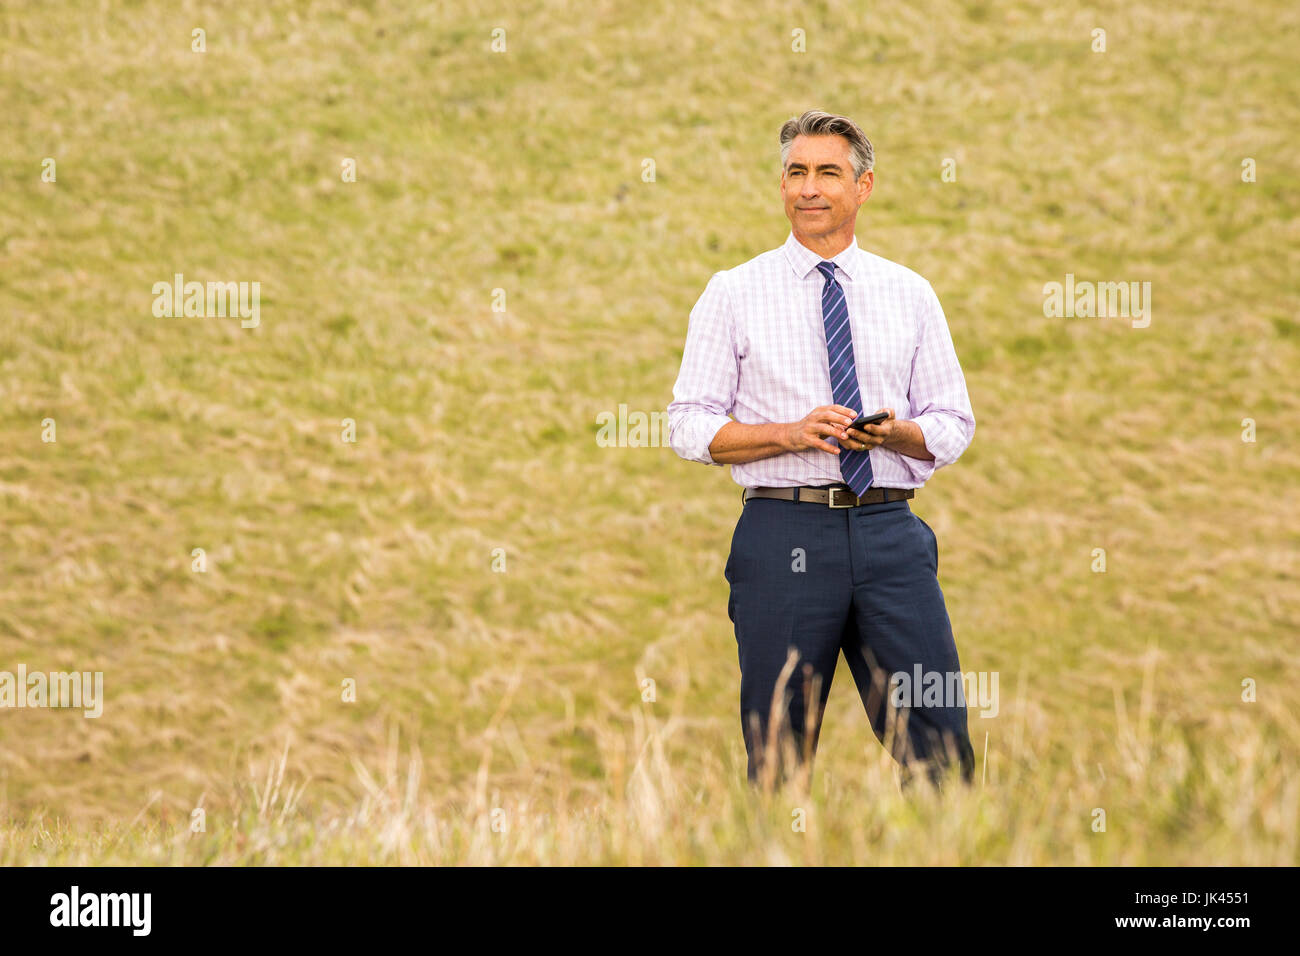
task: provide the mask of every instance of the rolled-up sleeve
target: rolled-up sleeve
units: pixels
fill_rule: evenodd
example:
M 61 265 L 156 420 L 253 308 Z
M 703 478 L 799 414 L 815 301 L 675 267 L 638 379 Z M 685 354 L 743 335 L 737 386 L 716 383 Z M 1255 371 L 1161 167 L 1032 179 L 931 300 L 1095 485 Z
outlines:
M 716 465 L 709 452 L 709 446 L 720 428 L 731 420 L 739 373 L 739 358 L 736 346 L 735 325 L 726 290 L 723 273 L 716 273 L 710 280 L 690 314 L 680 370 L 673 391 L 673 401 L 668 405 L 669 444 L 682 459 Z
M 927 282 L 924 286 L 918 308 L 919 332 L 908 397 L 913 419 L 921 429 L 927 449 L 934 457 L 933 461 L 902 457 L 916 479 L 924 483 L 937 469 L 956 461 L 973 440 L 975 420 L 962 370 L 955 351 L 946 319 L 932 286 Z

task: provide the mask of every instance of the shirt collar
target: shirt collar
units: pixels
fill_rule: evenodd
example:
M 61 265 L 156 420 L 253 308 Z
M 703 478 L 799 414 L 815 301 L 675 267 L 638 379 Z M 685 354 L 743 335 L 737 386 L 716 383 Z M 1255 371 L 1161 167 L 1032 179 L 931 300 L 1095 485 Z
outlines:
M 783 247 L 786 257 L 796 276 L 801 279 L 807 278 L 824 259 L 798 241 L 791 231 Z M 841 271 L 852 280 L 860 279 L 864 273 L 860 259 L 860 250 L 855 235 L 848 246 L 831 259 L 837 267 L 837 271 Z

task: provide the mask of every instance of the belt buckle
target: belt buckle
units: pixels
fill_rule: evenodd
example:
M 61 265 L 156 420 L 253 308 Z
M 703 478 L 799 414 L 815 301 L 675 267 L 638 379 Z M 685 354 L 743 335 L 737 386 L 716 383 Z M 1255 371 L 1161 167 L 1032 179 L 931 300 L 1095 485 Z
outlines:
M 831 508 L 848 508 L 856 506 L 857 501 L 857 497 L 850 489 L 833 487 L 828 490 L 828 506 Z M 854 499 L 852 503 L 836 504 L 835 497 L 837 492 L 844 492 Z

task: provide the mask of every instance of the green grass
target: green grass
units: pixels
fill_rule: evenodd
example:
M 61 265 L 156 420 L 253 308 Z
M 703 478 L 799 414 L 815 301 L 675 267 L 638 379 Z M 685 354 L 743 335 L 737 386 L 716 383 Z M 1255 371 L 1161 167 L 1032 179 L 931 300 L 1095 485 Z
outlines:
M 0 710 L 0 862 L 1299 863 L 1298 524 L 1300 185 L 1295 8 L 1271 2 L 1253 18 L 1213 4 L 1077 7 L 932 3 L 875 16 L 854 8 L 676 1 L 571 9 L 543 2 L 483 13 L 470 4 L 5 4 L 0 29 L 0 668 L 104 670 L 104 717 L 53 710 Z M 978 786 L 941 800 L 901 798 L 844 670 L 836 678 L 812 791 L 756 801 L 744 789 L 736 662 L 722 570 L 740 502 L 726 470 L 687 465 L 666 448 L 600 448 L 594 438 L 601 411 L 664 409 L 676 377 L 689 311 L 711 274 L 781 244 L 788 230 L 776 190 L 778 127 L 814 106 L 855 116 L 877 147 L 877 188 L 857 220 L 859 243 L 928 277 L 942 300 L 979 422 L 973 446 L 914 501 L 939 538 L 940 574 L 965 668 L 1001 673 L 1000 715 L 971 718 Z M 1070 272 L 1082 280 L 1152 282 L 1152 324 L 1043 317 L 1042 286 Z M 221 318 L 153 318 L 151 286 L 181 271 L 188 279 L 261 282 L 261 327 Z M 507 28 L 508 53 L 488 52 L 495 26 Z M 807 832 L 791 831 L 792 807 L 808 809 Z M 1242 158 L 1258 161 L 1258 182 L 1240 181 Z M 194 27 L 207 30 L 207 53 L 189 51 Z M 793 29 L 806 30 L 808 53 L 789 52 Z M 203 806 L 207 831 L 190 834 L 190 811 Z M 40 182 L 43 158 L 57 160 L 57 183 Z M 42 419 L 56 420 L 58 443 L 41 442 Z M 1258 702 L 1241 701 L 1242 679 L 1258 681 Z M 1096 26 L 1107 29 L 1107 53 L 1089 49 Z M 343 158 L 357 160 L 358 182 L 341 181 Z M 957 159 L 957 182 L 940 181 L 944 158 Z

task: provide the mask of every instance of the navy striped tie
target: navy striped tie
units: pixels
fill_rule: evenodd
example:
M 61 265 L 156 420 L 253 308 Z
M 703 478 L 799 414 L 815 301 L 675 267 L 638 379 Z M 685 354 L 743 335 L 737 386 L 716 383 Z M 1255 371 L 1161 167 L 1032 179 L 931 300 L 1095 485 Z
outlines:
M 834 277 L 834 262 L 822 261 L 817 267 L 825 277 L 821 303 L 828 355 L 828 363 L 834 403 L 855 410 L 859 415 L 863 412 L 859 390 L 847 304 L 842 288 Z M 855 494 L 860 496 L 871 486 L 872 470 L 868 451 L 854 451 L 842 446 L 839 461 L 842 478 Z

